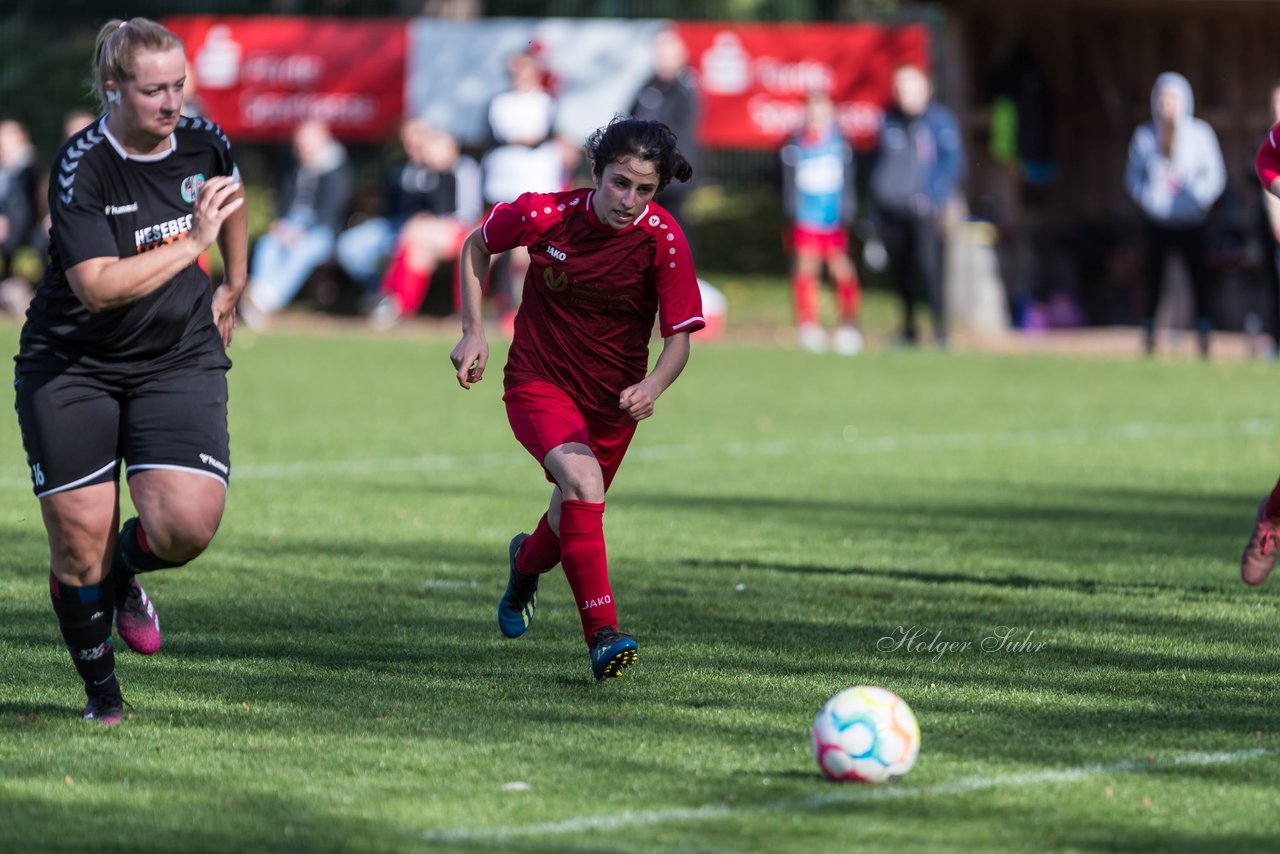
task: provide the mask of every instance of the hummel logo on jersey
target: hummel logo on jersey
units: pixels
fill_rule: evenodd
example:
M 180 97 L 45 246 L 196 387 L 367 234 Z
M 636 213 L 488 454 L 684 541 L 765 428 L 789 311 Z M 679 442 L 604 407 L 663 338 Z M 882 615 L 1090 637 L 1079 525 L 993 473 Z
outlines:
M 604 597 L 586 600 L 581 609 L 584 611 L 592 608 L 604 606 L 612 603 L 611 595 L 606 594 Z
M 104 214 L 111 216 L 119 215 L 137 212 L 139 207 L 137 201 L 127 205 L 119 206 L 109 205 L 104 208 Z
M 565 261 L 567 258 L 567 254 L 563 251 L 558 249 L 551 245 L 548 245 L 546 250 L 548 255 L 560 261 Z

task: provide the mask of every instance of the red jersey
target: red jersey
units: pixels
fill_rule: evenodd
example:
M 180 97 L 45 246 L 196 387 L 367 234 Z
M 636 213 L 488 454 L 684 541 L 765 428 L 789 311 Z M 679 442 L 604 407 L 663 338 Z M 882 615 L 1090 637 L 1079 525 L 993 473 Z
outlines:
M 1280 147 L 1280 124 L 1272 128 L 1263 142 L 1256 156 L 1255 163 L 1255 170 L 1264 188 L 1269 190 L 1276 178 L 1280 176 Z
M 676 221 L 652 201 L 630 226 L 620 230 L 600 221 L 591 210 L 593 188 L 548 194 L 526 193 L 509 204 L 498 204 L 481 227 L 485 246 L 493 254 L 521 245 L 529 248 L 531 262 L 523 287 L 523 300 L 515 320 L 515 332 L 504 375 L 507 390 L 533 380 L 544 380 L 564 389 L 587 415 L 612 424 L 631 420 L 617 405 L 620 392 L 644 378 L 648 368 L 648 347 L 656 313 L 662 337 L 704 327 L 700 294 L 688 244 Z

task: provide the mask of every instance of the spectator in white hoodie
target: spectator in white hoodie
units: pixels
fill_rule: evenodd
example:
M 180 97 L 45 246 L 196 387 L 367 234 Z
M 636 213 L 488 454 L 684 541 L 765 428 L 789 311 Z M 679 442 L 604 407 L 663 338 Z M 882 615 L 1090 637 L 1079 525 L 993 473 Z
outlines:
M 1194 117 L 1194 98 L 1190 84 L 1182 75 L 1168 71 L 1157 78 L 1151 96 L 1153 120 L 1138 127 L 1131 138 L 1125 177 L 1126 189 L 1140 207 L 1146 221 L 1146 269 L 1142 319 L 1146 352 L 1152 354 L 1155 344 L 1154 320 L 1161 293 L 1165 260 L 1170 249 L 1180 252 L 1186 264 L 1194 291 L 1195 321 L 1201 357 L 1208 357 L 1211 327 L 1209 275 L 1204 261 L 1205 225 L 1210 209 L 1225 189 L 1225 166 L 1216 134 L 1205 121 Z

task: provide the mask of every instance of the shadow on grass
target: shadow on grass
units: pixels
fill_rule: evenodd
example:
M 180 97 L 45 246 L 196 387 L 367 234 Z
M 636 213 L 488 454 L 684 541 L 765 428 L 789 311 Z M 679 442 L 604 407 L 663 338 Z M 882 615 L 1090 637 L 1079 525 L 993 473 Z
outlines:
M 984 494 L 947 495 L 924 507 L 921 502 L 870 495 L 855 499 L 839 499 L 752 495 L 644 493 L 625 492 L 617 504 L 659 507 L 678 513 L 706 513 L 717 517 L 716 525 L 741 525 L 747 532 L 761 524 L 807 530 L 818 541 L 840 536 L 860 540 L 916 543 L 927 552 L 937 544 L 960 543 L 970 556 L 990 555 L 1001 560 L 1031 558 L 1077 563 L 1085 567 L 1095 563 L 1147 563 L 1157 558 L 1234 562 L 1251 529 L 1258 496 L 1178 496 L 1155 490 L 1125 490 L 1115 493 L 1094 489 L 1074 490 L 1066 487 L 1052 493 L 1005 486 L 998 500 Z

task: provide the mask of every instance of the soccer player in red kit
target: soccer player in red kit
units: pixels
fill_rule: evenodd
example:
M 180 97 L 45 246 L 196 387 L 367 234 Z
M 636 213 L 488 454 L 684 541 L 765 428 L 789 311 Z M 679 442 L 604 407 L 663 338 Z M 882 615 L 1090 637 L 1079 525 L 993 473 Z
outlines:
M 1275 567 L 1278 555 L 1277 549 L 1280 545 L 1280 482 L 1277 482 L 1271 493 L 1260 505 L 1253 533 L 1243 553 L 1241 563 L 1241 577 L 1247 584 L 1256 585 L 1263 583 Z M 1255 162 L 1255 169 L 1264 189 L 1280 197 L 1280 125 L 1276 125 L 1271 130 L 1258 151 Z
M 603 526 L 605 497 L 639 422 L 653 414 L 655 402 L 680 374 L 689 359 L 691 333 L 703 327 L 702 307 L 690 251 L 679 225 L 652 198 L 672 180 L 687 181 L 693 174 L 671 131 L 661 122 L 619 118 L 592 134 L 585 145 L 595 187 L 556 193 L 526 193 L 509 204 L 499 204 L 465 243 L 461 255 L 463 336 L 450 355 L 463 389 L 483 378 L 489 352 L 481 320 L 481 286 L 492 255 L 519 246 L 528 247 L 531 259 L 505 372 L 503 398 L 515 437 L 540 462 L 554 487 L 548 509 L 531 535 L 517 534 L 509 545 L 510 580 L 498 608 L 500 630 L 508 637 L 522 636 L 533 617 L 539 576 L 561 563 L 576 600 L 596 680 L 617 676 L 638 657 L 635 638 L 619 632 L 613 594 L 609 582 Z M 664 344 L 653 370 L 648 372 L 648 346 L 656 314 Z

